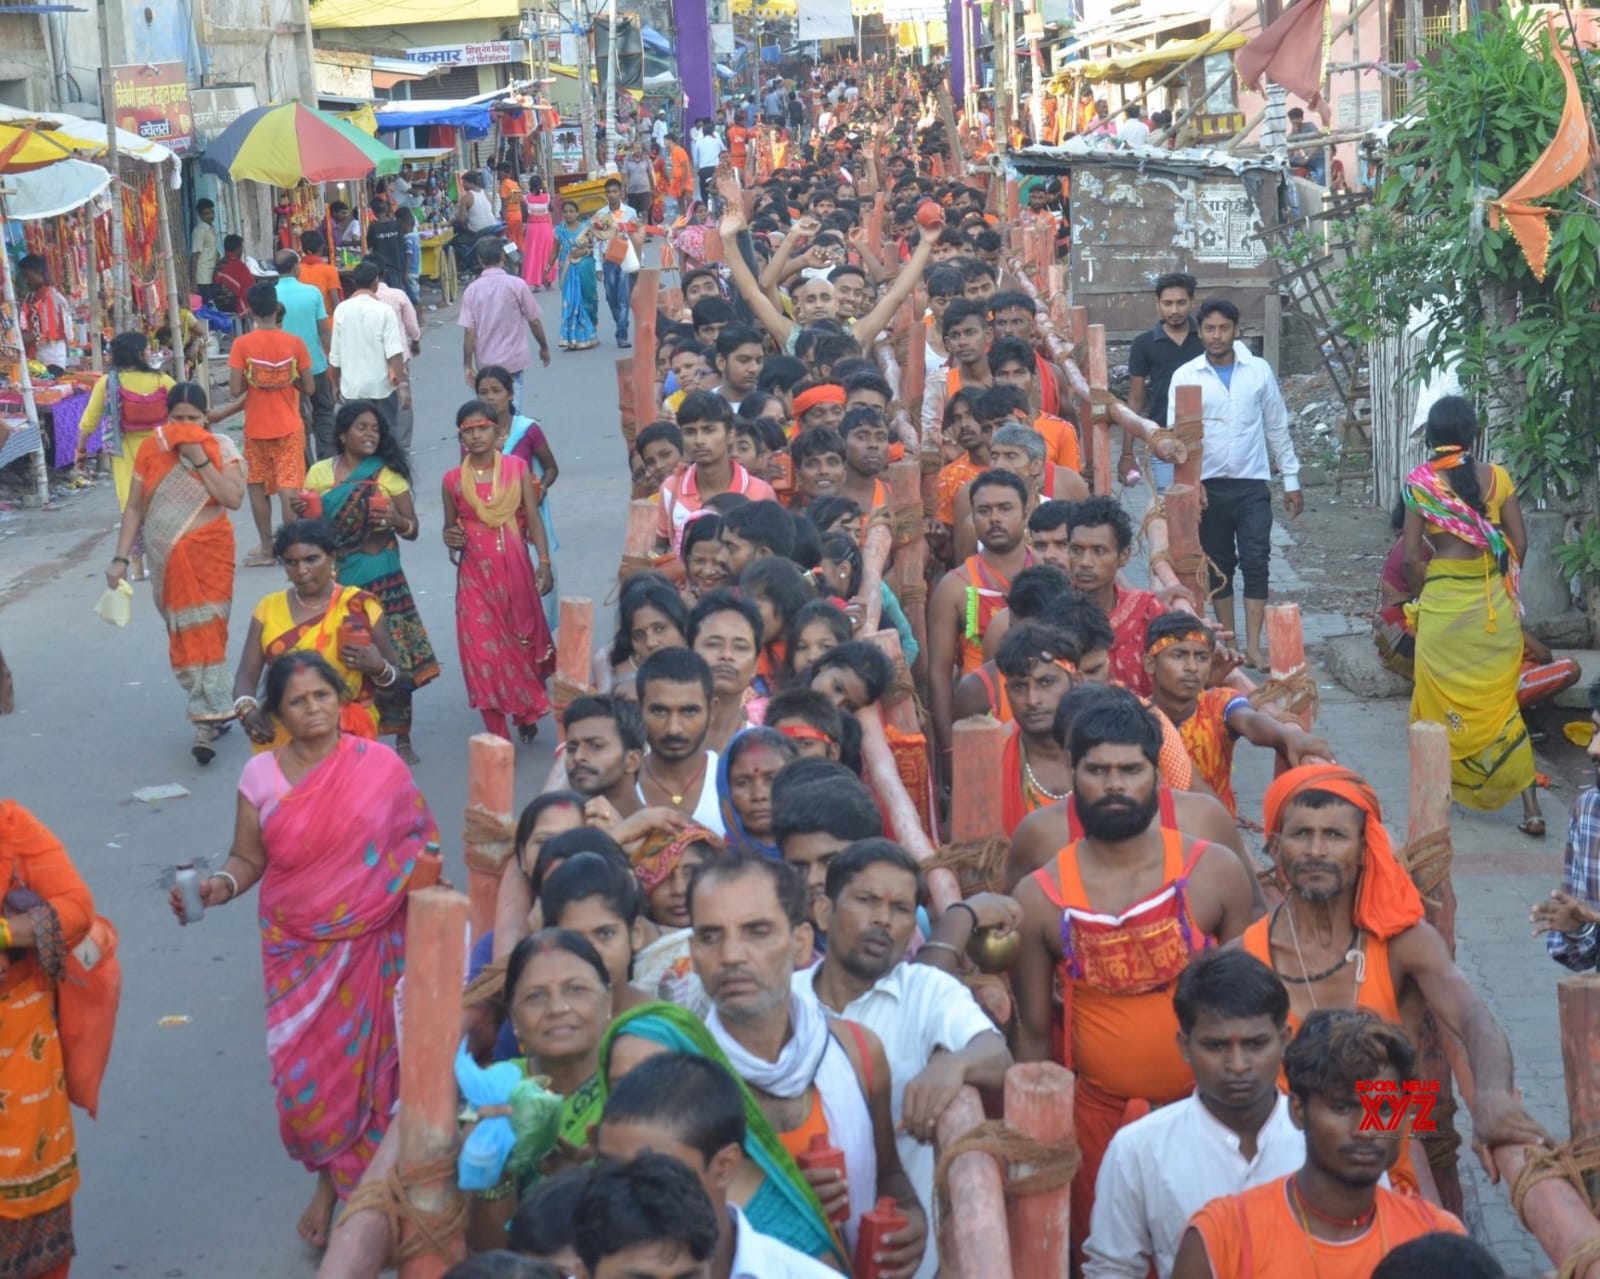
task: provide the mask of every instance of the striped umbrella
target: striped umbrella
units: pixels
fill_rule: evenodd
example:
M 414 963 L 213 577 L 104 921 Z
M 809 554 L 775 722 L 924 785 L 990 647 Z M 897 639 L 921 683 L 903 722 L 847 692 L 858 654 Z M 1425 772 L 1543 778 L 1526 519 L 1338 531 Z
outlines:
M 302 182 L 342 181 L 400 172 L 401 158 L 395 151 L 336 116 L 295 103 L 271 104 L 244 112 L 206 147 L 200 158 L 201 168 L 218 176 L 238 180 L 250 179 L 286 189 Z

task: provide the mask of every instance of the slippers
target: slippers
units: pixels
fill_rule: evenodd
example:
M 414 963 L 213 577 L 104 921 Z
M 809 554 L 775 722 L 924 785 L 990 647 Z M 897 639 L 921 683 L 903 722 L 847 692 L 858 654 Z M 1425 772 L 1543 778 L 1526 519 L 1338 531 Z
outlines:
M 1531 817 L 1518 823 L 1518 829 L 1524 834 L 1532 838 L 1543 838 L 1546 833 L 1546 823 L 1542 817 Z
M 244 561 L 244 567 L 251 568 L 272 567 L 277 562 L 270 552 L 264 553 L 258 548 L 248 553 Z

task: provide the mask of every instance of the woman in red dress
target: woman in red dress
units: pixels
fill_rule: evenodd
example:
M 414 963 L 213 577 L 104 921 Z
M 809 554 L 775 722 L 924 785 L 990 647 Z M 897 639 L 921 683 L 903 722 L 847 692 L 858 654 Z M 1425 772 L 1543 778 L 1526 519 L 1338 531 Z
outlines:
M 533 741 L 538 722 L 550 709 L 545 683 L 554 669 L 554 646 L 540 597 L 553 589 L 553 570 L 543 524 L 538 515 L 541 488 L 524 461 L 498 451 L 496 417 L 484 402 L 472 399 L 457 411 L 458 434 L 466 455 L 462 465 L 449 471 L 443 478 L 444 540 L 458 569 L 456 601 L 458 644 L 471 707 L 479 710 L 488 731 L 510 739 L 508 719 L 516 722 L 522 741 Z M 529 556 L 529 542 L 537 555 L 537 565 Z

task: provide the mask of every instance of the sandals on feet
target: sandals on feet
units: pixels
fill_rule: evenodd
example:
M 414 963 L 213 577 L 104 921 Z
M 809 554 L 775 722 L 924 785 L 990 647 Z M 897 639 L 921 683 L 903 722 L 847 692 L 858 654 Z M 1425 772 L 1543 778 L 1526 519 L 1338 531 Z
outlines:
M 244 561 L 244 567 L 248 568 L 271 567 L 276 563 L 275 558 L 270 551 L 264 552 L 258 547 L 247 554 Z
M 208 765 L 214 758 L 216 753 L 213 744 L 218 734 L 216 729 L 210 724 L 199 724 L 196 729 L 194 741 L 191 748 L 192 755 L 201 766 Z
M 1529 817 L 1518 823 L 1518 829 L 1524 834 L 1532 838 L 1543 838 L 1546 833 L 1546 821 L 1541 817 Z

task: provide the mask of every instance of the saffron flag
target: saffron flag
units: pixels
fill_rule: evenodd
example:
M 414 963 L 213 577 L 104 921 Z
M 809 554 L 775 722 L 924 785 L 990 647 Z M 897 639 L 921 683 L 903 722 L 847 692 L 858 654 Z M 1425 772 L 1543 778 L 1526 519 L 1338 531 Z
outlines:
M 1330 116 L 1322 97 L 1327 0 L 1300 0 L 1248 42 L 1235 54 L 1235 65 L 1241 84 L 1261 92 L 1263 77 L 1283 87 L 1319 113 L 1326 124 Z
M 1556 60 L 1565 84 L 1565 102 L 1555 135 L 1533 166 L 1500 198 L 1489 202 L 1489 226 L 1498 231 L 1503 214 L 1535 277 L 1542 282 L 1546 276 L 1551 236 L 1548 221 L 1555 211 L 1530 202 L 1552 194 L 1581 177 L 1595 146 L 1592 122 L 1588 119 L 1570 61 L 1558 46 L 1553 14 L 1547 21 L 1550 56 Z

